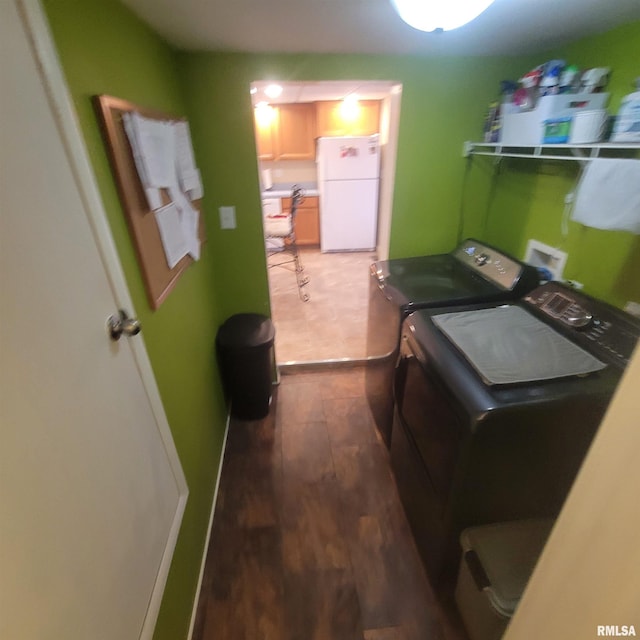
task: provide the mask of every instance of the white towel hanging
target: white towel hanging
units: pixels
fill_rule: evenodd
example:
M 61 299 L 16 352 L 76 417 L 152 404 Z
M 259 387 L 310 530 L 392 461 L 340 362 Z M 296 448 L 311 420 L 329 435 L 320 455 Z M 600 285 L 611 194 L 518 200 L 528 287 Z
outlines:
M 583 174 L 578 187 L 572 218 L 575 221 L 590 227 L 607 230 L 621 230 L 640 235 L 640 160 L 598 158 L 590 161 Z

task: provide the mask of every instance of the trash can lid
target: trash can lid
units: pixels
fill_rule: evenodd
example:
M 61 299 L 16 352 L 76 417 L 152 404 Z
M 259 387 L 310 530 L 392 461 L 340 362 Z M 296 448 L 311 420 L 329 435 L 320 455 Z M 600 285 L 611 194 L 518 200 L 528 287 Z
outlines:
M 241 313 L 229 317 L 220 327 L 218 331 L 217 338 L 219 345 L 226 348 L 232 348 L 239 349 L 265 346 L 269 346 L 273 343 L 275 336 L 275 329 L 271 320 L 267 317 L 260 314 L 248 313 Z
M 474 549 L 485 571 L 490 583 L 486 593 L 493 607 L 508 618 L 513 614 L 553 526 L 553 519 L 540 518 L 486 525 L 468 528 L 462 532 L 460 540 L 463 551 Z

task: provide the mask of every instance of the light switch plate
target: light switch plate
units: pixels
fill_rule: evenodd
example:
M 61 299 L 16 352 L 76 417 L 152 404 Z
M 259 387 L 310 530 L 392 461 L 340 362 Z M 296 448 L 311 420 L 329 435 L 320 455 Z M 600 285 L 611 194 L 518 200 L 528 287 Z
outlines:
M 235 206 L 224 206 L 220 207 L 219 206 L 220 224 L 221 229 L 236 229 L 236 219 Z

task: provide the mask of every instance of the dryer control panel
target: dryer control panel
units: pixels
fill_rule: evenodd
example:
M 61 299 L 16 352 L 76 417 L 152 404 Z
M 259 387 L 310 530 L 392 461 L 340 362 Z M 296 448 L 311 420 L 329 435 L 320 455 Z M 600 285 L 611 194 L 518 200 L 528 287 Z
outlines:
M 573 339 L 597 357 L 623 366 L 627 364 L 640 337 L 640 321 L 632 316 L 603 302 L 555 282 L 550 282 L 532 291 L 524 300 L 536 309 L 538 313 L 542 313 L 552 326 L 557 325 L 569 331 Z

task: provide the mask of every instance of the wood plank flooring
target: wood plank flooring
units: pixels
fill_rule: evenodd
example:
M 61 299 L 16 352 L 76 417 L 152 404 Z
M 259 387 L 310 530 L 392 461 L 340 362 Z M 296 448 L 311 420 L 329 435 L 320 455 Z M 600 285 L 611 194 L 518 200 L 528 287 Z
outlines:
M 436 599 L 426 579 L 401 506 L 389 464 L 388 452 L 375 431 L 364 394 L 364 369 L 356 368 L 284 375 L 274 397 L 270 415 L 261 421 L 235 421 L 231 424 L 193 640 L 465 640 L 453 607 Z

